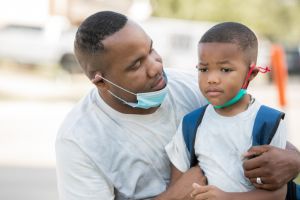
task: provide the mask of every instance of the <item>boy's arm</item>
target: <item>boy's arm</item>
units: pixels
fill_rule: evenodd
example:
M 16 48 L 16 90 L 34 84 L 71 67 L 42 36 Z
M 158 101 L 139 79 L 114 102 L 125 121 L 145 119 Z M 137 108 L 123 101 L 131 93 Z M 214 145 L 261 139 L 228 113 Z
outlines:
M 166 191 L 161 194 L 153 200 L 188 200 L 192 199 L 190 195 L 193 189 L 192 184 L 195 183 L 199 183 L 197 184 L 202 185 L 206 184 L 206 178 L 203 174 L 202 171 L 198 165 L 189 169 L 188 171 L 184 173 L 180 171 L 172 164 L 171 169 L 171 179 L 170 184 Z
M 247 152 L 247 155 L 253 155 L 255 154 L 259 156 L 245 161 L 243 165 L 244 169 L 245 176 L 250 179 L 252 183 L 256 186 L 256 188 L 269 190 L 273 190 L 277 189 L 281 187 L 294 178 L 299 174 L 300 170 L 300 154 L 298 150 L 291 144 L 287 142 L 287 146 L 286 150 L 275 147 L 268 145 L 259 146 L 253 147 Z M 264 184 L 260 185 L 256 184 L 256 177 L 261 177 Z
M 206 186 L 202 186 L 202 187 L 195 184 L 193 184 L 194 189 L 192 193 L 193 199 L 202 200 L 254 200 L 252 199 L 259 200 L 285 200 L 286 194 L 286 189 L 287 187 L 285 186 L 277 190 L 271 191 L 256 189 L 252 191 L 246 192 L 236 192 L 232 193 L 228 192 L 225 192 L 214 186 L 210 185 Z

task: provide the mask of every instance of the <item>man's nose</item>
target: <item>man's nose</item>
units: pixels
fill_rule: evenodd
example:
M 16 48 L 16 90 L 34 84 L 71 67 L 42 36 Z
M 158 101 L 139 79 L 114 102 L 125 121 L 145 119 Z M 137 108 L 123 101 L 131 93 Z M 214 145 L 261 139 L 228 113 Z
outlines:
M 147 72 L 149 77 L 153 77 L 157 76 L 158 73 L 162 73 L 162 70 L 163 66 L 161 57 L 155 52 L 151 54 L 150 53 L 147 65 Z

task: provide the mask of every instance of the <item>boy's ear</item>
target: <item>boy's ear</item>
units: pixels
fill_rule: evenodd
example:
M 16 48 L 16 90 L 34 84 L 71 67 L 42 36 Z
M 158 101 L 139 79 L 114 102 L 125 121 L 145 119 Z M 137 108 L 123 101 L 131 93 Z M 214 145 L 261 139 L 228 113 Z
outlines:
M 253 80 L 257 75 L 259 71 L 259 70 L 256 66 L 252 71 L 250 77 L 249 76 L 249 81 Z

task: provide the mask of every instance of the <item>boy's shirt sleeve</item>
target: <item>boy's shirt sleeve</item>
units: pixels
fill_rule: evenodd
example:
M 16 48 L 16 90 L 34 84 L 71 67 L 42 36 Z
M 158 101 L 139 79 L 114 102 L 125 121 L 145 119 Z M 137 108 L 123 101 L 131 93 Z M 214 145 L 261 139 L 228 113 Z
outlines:
M 174 166 L 180 171 L 182 172 L 186 172 L 190 167 L 189 153 L 185 143 L 184 140 L 182 132 L 182 120 L 176 132 L 171 141 L 165 147 L 165 149 L 169 158 L 169 159 Z
M 285 120 L 281 120 L 281 121 L 273 138 L 270 144 L 270 145 L 284 149 L 286 148 L 287 136 L 287 130 Z

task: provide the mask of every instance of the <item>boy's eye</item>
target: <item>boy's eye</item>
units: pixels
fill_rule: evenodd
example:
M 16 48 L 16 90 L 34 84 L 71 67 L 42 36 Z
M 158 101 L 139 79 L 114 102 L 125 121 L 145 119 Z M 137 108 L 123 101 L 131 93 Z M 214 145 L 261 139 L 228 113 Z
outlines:
M 198 71 L 203 72 L 207 72 L 208 71 L 207 67 L 196 66 L 196 69 L 197 67 Z
M 200 68 L 202 67 L 198 68 L 198 71 L 203 72 L 207 72 L 209 70 L 206 68 Z
M 232 69 L 228 68 L 221 68 L 221 71 L 227 73 L 232 71 Z
M 199 68 L 199 71 L 202 72 L 207 72 L 209 70 L 206 68 Z

